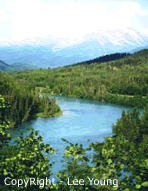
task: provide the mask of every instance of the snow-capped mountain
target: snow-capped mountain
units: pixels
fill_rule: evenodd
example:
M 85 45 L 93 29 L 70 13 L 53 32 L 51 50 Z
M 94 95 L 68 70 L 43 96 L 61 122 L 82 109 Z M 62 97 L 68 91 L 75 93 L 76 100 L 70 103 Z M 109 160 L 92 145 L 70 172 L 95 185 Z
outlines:
M 59 50 L 55 51 L 56 55 L 63 56 L 61 55 L 66 55 L 66 57 L 77 57 L 77 62 L 82 61 L 84 61 L 84 57 L 87 60 L 102 56 L 103 55 L 110 54 L 118 52 L 128 52 L 132 53 L 133 51 L 132 50 L 134 49 L 139 50 L 143 48 L 148 47 L 148 33 L 141 32 L 130 28 L 123 30 L 120 29 L 116 30 L 100 31 L 96 33 L 90 33 L 86 35 L 82 38 L 76 40 L 73 44 L 74 45 L 67 45 L 67 47 L 63 48 L 59 48 Z M 55 46 L 58 47 L 58 44 Z
M 57 38 L 50 36 L 46 37 L 48 38 L 37 37 L 33 39 L 28 39 L 18 42 L 14 42 L 9 41 L 9 44 L 5 39 L 5 44 L 7 43 L 7 46 L 0 46 L 0 59 L 5 61 L 6 63 L 11 64 L 15 62 L 20 62 L 37 65 L 39 67 L 47 68 L 48 67 L 55 67 L 62 66 L 84 61 L 105 55 L 107 54 L 128 52 L 133 53 L 133 50 L 139 50 L 146 47 L 148 48 L 148 31 L 138 31 L 131 28 L 125 28 L 127 29 L 107 30 L 101 30 L 95 33 L 90 33 L 80 38 L 74 39 Z M 25 42 L 25 45 L 22 43 Z
M 147 44 L 148 42 L 148 31 L 137 31 L 131 28 L 125 28 L 127 29 L 107 30 L 100 30 L 99 32 L 91 33 L 88 34 L 83 36 L 83 37 L 72 40 L 59 38 L 57 42 L 54 46 L 53 48 L 53 50 L 54 48 L 56 53 L 56 48 L 58 52 L 59 51 L 64 48 L 72 47 L 73 45 L 84 44 L 82 43 L 97 41 L 99 46 L 100 45 L 105 46 L 109 44 L 110 43 L 113 45 L 124 46 L 126 45 L 141 46 L 144 44 L 142 43 Z

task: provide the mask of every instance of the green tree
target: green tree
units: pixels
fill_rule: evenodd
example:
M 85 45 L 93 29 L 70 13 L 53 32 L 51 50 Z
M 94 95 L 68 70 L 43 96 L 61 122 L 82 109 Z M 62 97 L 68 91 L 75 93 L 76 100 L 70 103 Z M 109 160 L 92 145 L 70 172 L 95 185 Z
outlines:
M 88 149 L 84 149 L 81 145 L 71 143 L 67 141 L 69 144 L 65 151 L 64 157 L 65 170 L 61 171 L 57 175 L 63 182 L 69 178 L 70 180 L 79 179 L 77 180 L 84 179 L 86 184 L 82 186 L 78 185 L 78 186 L 71 185 L 68 187 L 66 183 L 63 187 L 59 180 L 59 188 L 62 190 L 101 190 L 111 191 L 115 190 L 120 191 L 146 191 L 148 188 L 148 178 L 147 174 L 148 170 L 148 142 L 147 125 L 148 112 L 147 108 L 141 118 L 139 113 L 136 109 L 131 112 L 123 112 L 122 116 L 113 127 L 114 136 L 110 137 L 106 137 L 103 143 L 95 142 L 97 143 L 92 143 Z M 113 184 L 95 185 L 91 185 L 88 181 L 87 177 L 94 178 L 94 179 L 103 180 L 107 181 Z M 86 152 L 92 148 L 92 159 Z M 92 164 L 89 163 L 92 162 Z
M 55 150 L 49 145 L 51 144 L 45 144 L 43 143 L 43 139 L 40 135 L 39 137 L 39 132 L 32 129 L 30 129 L 30 133 L 27 137 L 23 137 L 23 133 L 13 144 L 12 146 L 10 142 L 7 141 L 11 139 L 11 138 L 10 134 L 5 130 L 9 127 L 9 122 L 5 121 L 3 113 L 5 113 L 5 110 L 9 107 L 7 106 L 6 106 L 4 98 L 0 95 L 0 114 L 1 118 L 0 129 L 0 190 L 6 191 L 15 190 L 25 190 L 29 191 L 34 190 L 56 190 L 58 186 L 50 184 L 52 185 L 47 184 L 43 186 L 43 184 L 35 185 L 29 185 L 25 187 L 25 185 L 20 183 L 19 188 L 18 185 L 5 185 L 4 180 L 9 176 L 9 180 L 6 184 L 10 184 L 10 179 L 16 179 L 28 180 L 32 177 L 39 180 L 43 179 L 45 182 L 45 177 L 49 178 L 51 174 L 51 168 L 52 164 L 49 164 L 49 159 L 47 155 L 47 154 L 50 155 L 51 153 L 55 153 Z

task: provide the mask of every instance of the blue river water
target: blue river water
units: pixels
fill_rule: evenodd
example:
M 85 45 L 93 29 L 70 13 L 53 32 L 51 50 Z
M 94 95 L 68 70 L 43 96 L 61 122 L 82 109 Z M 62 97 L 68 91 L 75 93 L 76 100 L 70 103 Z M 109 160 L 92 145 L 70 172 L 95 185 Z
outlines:
M 120 118 L 123 111 L 130 111 L 134 108 L 130 107 L 120 106 L 112 104 L 96 101 L 85 99 L 72 98 L 63 96 L 50 96 L 49 94 L 49 98 L 55 98 L 57 103 L 58 103 L 63 111 L 63 113 L 60 117 L 50 118 L 39 118 L 29 121 L 27 121 L 17 126 L 18 127 L 10 130 L 13 134 L 13 138 L 18 137 L 21 132 L 28 135 L 27 131 L 28 127 L 32 127 L 35 130 L 39 130 L 43 138 L 44 143 L 48 143 L 52 146 L 57 150 L 57 155 L 50 155 L 50 161 L 55 163 L 52 168 L 52 173 L 53 173 L 52 177 L 55 177 L 56 172 L 63 169 L 61 161 L 65 148 L 67 145 L 61 138 L 66 139 L 72 143 L 76 143 L 81 144 L 86 148 L 90 143 L 95 142 L 102 142 L 106 136 L 112 136 L 112 125 L 116 123 L 118 118 Z

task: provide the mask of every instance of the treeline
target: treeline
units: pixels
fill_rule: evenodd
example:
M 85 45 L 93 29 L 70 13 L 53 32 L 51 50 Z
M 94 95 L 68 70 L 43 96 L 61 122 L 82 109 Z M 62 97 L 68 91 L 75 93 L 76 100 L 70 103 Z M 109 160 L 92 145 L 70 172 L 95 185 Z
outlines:
M 116 53 L 114 54 L 113 54 L 102 56 L 101 57 L 86 61 L 77 63 L 76 64 L 72 64 L 71 66 L 84 65 L 88 65 L 94 63 L 101 63 L 111 61 L 120 59 L 125 57 L 126 56 L 131 55 L 128 53 Z
M 28 119 L 30 117 L 35 117 L 35 115 L 40 116 L 46 117 L 55 115 L 55 113 L 60 113 L 61 110 L 54 100 L 51 100 L 46 97 L 40 97 L 39 92 L 35 91 L 35 89 L 29 89 L 29 87 L 26 82 L 20 81 L 17 80 L 12 77 L 8 76 L 8 74 L 1 72 L 0 73 L 0 92 L 4 97 L 7 103 L 11 105 L 11 107 L 1 114 L 4 115 L 6 119 L 10 121 L 12 126 L 16 124 L 21 123 Z
M 28 81 L 30 89 L 37 87 L 45 87 L 44 92 L 75 97 L 92 99 L 118 104 L 132 106 L 142 107 L 146 106 L 148 99 L 147 100 L 148 88 L 148 50 L 146 49 L 118 60 L 101 63 L 93 63 L 89 65 L 82 65 L 65 67 L 50 69 L 40 70 L 17 72 L 10 73 L 15 79 L 19 80 Z
M 95 191 L 139 191 L 146 191 L 148 188 L 148 178 L 147 174 L 148 168 L 148 109 L 146 108 L 142 117 L 136 109 L 131 112 L 123 112 L 122 116 L 113 127 L 114 137 L 106 137 L 104 142 L 101 143 L 97 142 L 90 144 L 89 148 L 84 149 L 82 145 L 74 144 L 64 139 L 62 140 L 69 144 L 65 149 L 63 161 L 64 169 L 56 174 L 58 179 L 57 183 L 51 179 L 50 180 L 52 165 L 53 165 L 50 161 L 50 154 L 57 154 L 50 144 L 43 144 L 43 137 L 39 135 L 39 132 L 32 129 L 30 129 L 30 134 L 25 137 L 22 135 L 16 139 L 13 145 L 10 143 L 11 139 L 11 135 L 6 130 L 9 126 L 9 122 L 5 119 L 3 115 L 0 115 L 0 190 L 7 191 L 11 190 L 20 191 L 37 191 L 41 190 L 66 191 L 82 191 L 86 190 Z M 4 98 L 0 95 L 0 114 L 9 109 L 9 105 L 6 104 Z M 30 182 L 30 178 L 32 181 L 32 176 L 34 180 L 32 184 Z M 24 181 L 28 182 L 26 185 Z

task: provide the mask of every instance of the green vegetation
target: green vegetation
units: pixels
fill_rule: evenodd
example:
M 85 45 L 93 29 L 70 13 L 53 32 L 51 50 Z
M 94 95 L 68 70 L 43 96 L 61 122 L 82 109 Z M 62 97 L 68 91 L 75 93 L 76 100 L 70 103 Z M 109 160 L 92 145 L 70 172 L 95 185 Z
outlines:
M 72 64 L 71 66 L 82 65 L 88 65 L 92 63 L 101 63 L 109 61 L 117 60 L 118 59 L 123 58 L 128 55 L 131 55 L 128 53 L 117 53 L 113 54 L 102 56 L 101 57 L 86 61 L 77 63 L 76 64 Z
M 9 126 L 13 126 L 16 124 L 21 123 L 28 119 L 28 118 L 37 116 L 39 114 L 37 113 L 42 113 L 42 117 L 46 117 L 53 116 L 60 113 L 60 108 L 55 102 L 55 100 L 51 100 L 47 97 L 40 97 L 40 96 L 39 92 L 35 91 L 35 89 L 29 89 L 29 88 L 26 82 L 16 80 L 16 79 L 5 73 L 0 72 L 0 91 L 1 93 L 4 97 L 8 105 L 9 102 L 12 107 L 6 110 L 4 114 L 6 119 L 10 121 L 11 125 Z
M 97 191 L 115 191 L 144 191 L 148 190 L 148 178 L 147 174 L 148 170 L 148 109 L 147 102 L 148 94 L 147 90 L 148 56 L 148 50 L 144 50 L 132 55 L 118 60 L 100 64 L 81 65 L 72 67 L 66 67 L 46 70 L 34 71 L 27 71 L 10 73 L 9 76 L 5 73 L 0 73 L 0 90 L 4 96 L 0 96 L 0 190 L 8 191 L 19 190 L 24 191 L 37 190 L 80 191 L 86 190 Z M 44 180 L 51 175 L 52 164 L 50 164 L 50 154 L 55 154 L 55 150 L 48 144 L 43 143 L 43 138 L 39 136 L 39 132 L 32 129 L 27 137 L 21 135 L 12 146 L 11 142 L 11 135 L 6 131 L 9 125 L 8 119 L 19 122 L 31 115 L 40 114 L 44 113 L 44 116 L 53 115 L 60 111 L 59 107 L 55 104 L 55 100 L 50 100 L 46 97 L 39 97 L 40 92 L 48 92 L 54 94 L 60 94 L 84 98 L 89 98 L 119 104 L 141 107 L 146 106 L 142 117 L 136 109 L 131 112 L 123 112 L 121 117 L 113 127 L 113 137 L 106 137 L 103 143 L 96 142 L 90 144 L 89 148 L 84 149 L 82 145 L 75 144 L 63 139 L 70 145 L 66 147 L 64 154 L 63 161 L 65 168 L 61 171 L 57 173 L 58 181 L 56 185 L 38 185 L 26 186 L 22 185 L 18 186 L 9 185 L 9 186 L 4 185 L 4 178 L 9 177 L 12 179 L 22 179 L 28 180 L 32 177 Z M 67 185 L 68 177 L 71 184 L 73 179 L 84 179 L 84 185 Z M 92 185 L 88 179 L 99 180 L 108 180 L 108 185 L 100 185 L 97 180 Z
M 147 174 L 148 168 L 148 109 L 145 109 L 144 115 L 140 119 L 138 110 L 133 110 L 132 112 L 128 113 L 123 112 L 122 116 L 113 127 L 114 136 L 105 138 L 104 143 L 99 143 L 97 142 L 90 145 L 90 149 L 93 149 L 93 158 L 92 156 L 93 165 L 90 166 L 88 162 L 92 160 L 91 159 L 86 152 L 89 148 L 83 150 L 82 145 L 74 144 L 76 145 L 70 143 L 65 152 L 65 156 L 67 160 L 67 168 L 63 171 L 58 174 L 63 180 L 69 178 L 73 180 L 76 179 L 85 179 L 86 184 L 83 186 L 67 186 L 66 184 L 64 188 L 61 184 L 61 190 L 86 190 L 87 186 L 89 188 L 87 190 L 115 190 L 134 191 L 138 190 L 143 191 L 148 189 L 148 178 Z M 94 185 L 90 187 L 87 176 L 88 177 L 101 180 L 105 180 L 109 179 L 113 180 L 117 179 L 110 187 L 110 183 L 108 186 L 102 185 Z
M 43 139 L 40 135 L 39 137 L 38 131 L 33 131 L 33 129 L 30 129 L 30 134 L 26 137 L 25 138 L 21 135 L 15 142 L 13 145 L 8 144 L 11 139 L 11 135 L 10 134 L 6 132 L 6 130 L 9 126 L 9 122 L 5 120 L 4 116 L 2 115 L 3 111 L 7 110 L 8 106 L 5 102 L 4 98 L 0 96 L 0 151 L 0 190 L 7 191 L 13 190 L 30 191 L 34 190 L 35 191 L 42 189 L 42 185 L 33 185 L 29 187 L 30 186 L 21 185 L 20 181 L 20 186 L 16 185 L 16 186 L 11 184 L 11 180 L 16 179 L 22 179 L 29 180 L 29 178 L 34 177 L 40 179 L 41 179 L 46 176 L 49 177 L 51 174 L 51 168 L 52 164 L 49 165 L 49 161 L 50 162 L 48 158 L 45 154 L 54 154 L 55 150 L 49 145 L 51 144 L 45 144 L 43 143 Z M 4 180 L 8 177 L 10 178 L 6 180 L 6 184 L 10 184 L 12 185 L 10 185 L 11 186 L 5 185 Z M 48 184 L 44 190 L 50 190 Z
M 112 103 L 121 105 L 134 106 L 141 108 L 147 105 L 148 97 L 147 98 L 148 91 L 148 50 L 144 50 L 136 53 L 132 55 L 129 55 L 121 59 L 104 63 L 94 63 L 90 64 L 66 67 L 51 69 L 29 71 L 17 72 L 10 73 L 15 79 L 19 80 L 28 81 L 30 89 L 37 87 L 44 88 L 43 92 L 47 92 L 51 94 L 65 95 L 67 96 L 83 98 L 93 99 Z
M 63 139 L 63 140 L 70 144 L 65 150 L 63 163 L 65 164 L 65 169 L 57 173 L 58 181 L 55 185 L 51 184 L 45 184 L 46 178 L 50 177 L 52 164 L 50 164 L 49 157 L 46 156 L 46 153 L 51 154 L 55 154 L 55 150 L 48 144 L 43 144 L 43 138 L 38 134 L 39 132 L 32 129 L 30 133 L 27 137 L 19 136 L 13 145 L 9 143 L 11 136 L 6 130 L 9 126 L 9 122 L 5 120 L 3 114 L 9 107 L 5 102 L 4 98 L 0 96 L 0 189 L 5 191 L 16 190 L 48 190 L 70 191 L 71 190 L 75 191 L 88 190 L 111 191 L 115 190 L 120 191 L 137 191 L 135 190 L 143 191 L 147 190 L 148 186 L 147 176 L 148 166 L 148 108 L 146 108 L 142 117 L 140 117 L 138 111 L 134 110 L 130 113 L 123 112 L 122 116 L 113 127 L 114 136 L 105 138 L 105 142 L 101 143 L 96 142 L 91 144 L 89 148 L 84 149 L 82 145 L 73 144 Z M 29 181 L 32 177 L 41 181 L 38 185 L 36 181 L 35 184 L 26 186 L 22 181 L 19 181 L 20 186 L 10 183 L 14 179 L 20 179 Z M 75 185 L 71 182 L 76 179 L 78 180 L 83 179 L 85 184 L 79 185 Z M 87 153 L 93 148 L 92 157 Z M 11 184 L 9 185 L 5 185 L 4 181 L 8 177 L 6 184 Z M 93 180 L 92 185 L 90 180 Z M 94 162 L 91 165 L 90 162 Z M 68 178 L 69 180 L 69 186 L 68 183 Z M 102 179 L 102 183 L 100 183 Z

